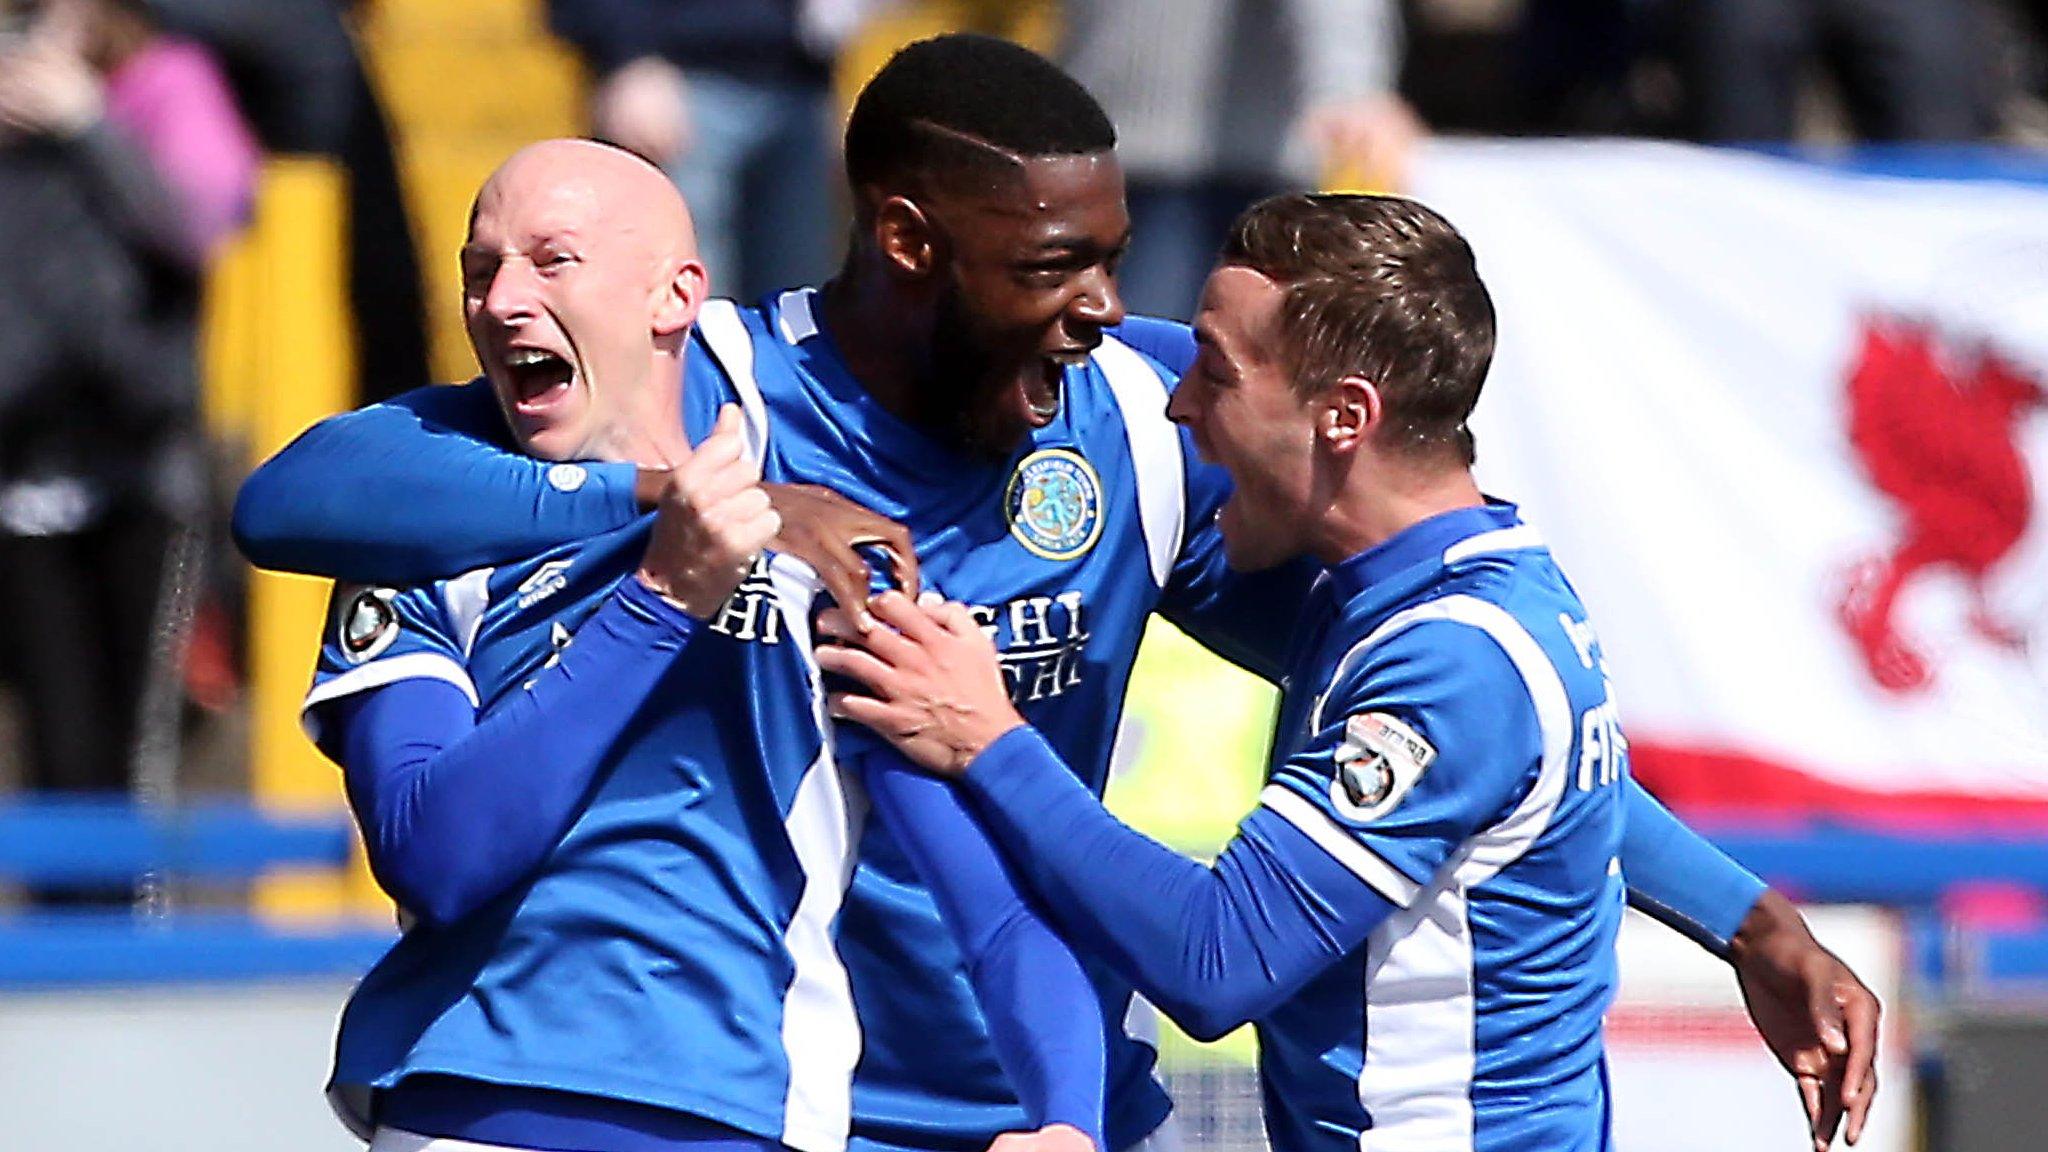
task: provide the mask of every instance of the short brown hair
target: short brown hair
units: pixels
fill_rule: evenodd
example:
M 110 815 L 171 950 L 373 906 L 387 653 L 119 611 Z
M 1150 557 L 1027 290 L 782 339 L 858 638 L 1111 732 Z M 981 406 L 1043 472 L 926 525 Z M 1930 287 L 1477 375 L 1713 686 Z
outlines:
M 1288 194 L 1263 200 L 1239 216 L 1221 253 L 1221 264 L 1254 269 L 1284 288 L 1279 333 L 1286 343 L 1289 368 L 1303 393 L 1314 392 L 1348 375 L 1362 375 L 1381 389 L 1388 428 L 1396 443 L 1429 455 L 1453 448 L 1467 465 L 1474 459 L 1474 442 L 1466 422 L 1477 401 L 1494 350 L 1495 314 L 1468 243 L 1445 218 L 1414 200 L 1392 196 Z

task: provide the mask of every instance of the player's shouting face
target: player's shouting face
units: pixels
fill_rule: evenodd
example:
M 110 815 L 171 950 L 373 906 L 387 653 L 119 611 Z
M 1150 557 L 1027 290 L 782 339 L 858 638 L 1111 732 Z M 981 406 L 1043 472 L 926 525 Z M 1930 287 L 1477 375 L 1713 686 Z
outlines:
M 469 239 L 462 251 L 465 320 L 473 348 L 515 436 L 528 453 L 546 459 L 635 459 L 646 429 L 678 427 L 679 380 L 653 378 L 659 373 L 674 375 L 673 358 L 707 292 L 686 208 L 659 171 L 619 149 L 583 141 L 551 141 L 518 152 L 484 187 L 473 208 Z
M 978 171 L 973 179 L 945 178 L 923 196 L 893 200 L 877 214 L 883 255 L 906 277 L 919 281 L 933 308 L 927 363 L 917 375 L 918 403 L 929 427 L 954 433 L 966 447 L 980 453 L 1005 456 L 1029 430 L 1049 424 L 1059 413 L 1065 369 L 1084 364 L 1106 327 L 1120 323 L 1125 313 L 1113 277 L 1130 233 L 1121 168 L 1111 151 L 1082 154 L 1026 157 Z
M 1233 492 L 1217 517 L 1228 563 L 1240 572 L 1270 567 L 1310 549 L 1300 534 L 1315 521 L 1315 446 L 1320 405 L 1296 387 L 1280 341 L 1280 313 L 1285 291 L 1269 277 L 1247 267 L 1218 268 L 1206 282 L 1194 326 L 1198 352 L 1169 404 L 1168 415 L 1188 428 L 1203 458 L 1223 466 L 1232 478 Z

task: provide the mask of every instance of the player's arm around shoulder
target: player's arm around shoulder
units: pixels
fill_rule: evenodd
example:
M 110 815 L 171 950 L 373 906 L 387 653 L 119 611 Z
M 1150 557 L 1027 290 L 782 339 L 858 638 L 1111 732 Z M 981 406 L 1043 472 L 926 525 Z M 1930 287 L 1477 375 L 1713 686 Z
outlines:
M 457 386 L 429 385 L 388 401 L 327 418 L 309 429 L 256 469 L 241 486 L 233 513 L 232 534 L 246 557 L 258 567 L 388 584 L 413 584 L 517 558 L 623 525 L 637 515 L 636 470 L 631 464 L 543 462 L 502 447 L 503 421 L 489 387 L 474 382 Z

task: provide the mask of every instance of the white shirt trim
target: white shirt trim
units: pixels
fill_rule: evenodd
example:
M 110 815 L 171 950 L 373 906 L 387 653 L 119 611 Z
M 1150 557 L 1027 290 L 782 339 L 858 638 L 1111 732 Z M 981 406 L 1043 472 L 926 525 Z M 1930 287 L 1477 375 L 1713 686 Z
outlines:
M 443 587 L 442 600 L 454 635 L 465 658 L 471 656 L 489 600 L 488 582 L 494 571 L 492 567 L 483 567 L 463 574 L 446 582 Z
M 1443 553 L 1442 562 L 1447 566 L 1484 554 L 1541 548 L 1545 545 L 1540 535 L 1532 525 L 1519 524 L 1510 527 L 1477 534 L 1455 543 Z
M 792 345 L 799 344 L 817 335 L 819 330 L 813 309 L 814 289 L 804 288 L 785 292 L 778 298 L 779 330 L 785 342 Z
M 1140 354 L 1115 339 L 1106 337 L 1092 355 L 1121 411 L 1137 489 L 1141 525 L 1155 587 L 1164 588 L 1183 546 L 1186 514 L 1186 467 L 1178 428 L 1165 416 L 1170 395 L 1165 382 Z
M 776 609 L 783 614 L 784 635 L 802 657 L 811 683 L 813 718 L 820 734 L 820 752 L 801 779 L 784 824 L 805 882 L 784 937 L 794 971 L 783 1001 L 781 1040 L 789 1072 L 781 1142 L 800 1152 L 842 1152 L 850 1132 L 852 1078 L 862 1050 L 862 1035 L 852 998 L 850 979 L 837 950 L 834 924 L 852 878 L 866 814 L 865 793 L 847 777 L 837 762 L 809 622 L 809 610 L 822 588 L 810 567 L 786 555 L 773 555 L 769 565 Z
M 300 713 L 301 725 L 308 738 L 318 742 L 320 729 L 313 710 L 321 704 L 409 679 L 433 679 L 448 683 L 460 689 L 474 707 L 480 707 L 478 692 L 467 670 L 442 653 L 421 651 L 380 659 L 316 684 L 302 702 Z
M 1569 697 L 1560 674 L 1534 637 L 1503 607 L 1474 597 L 1455 594 L 1399 611 L 1343 656 L 1312 713 L 1318 728 L 1331 691 L 1356 659 L 1395 633 L 1424 621 L 1447 620 L 1484 631 L 1508 657 L 1535 709 L 1544 744 L 1537 779 L 1516 807 L 1497 822 L 1467 838 L 1410 905 L 1381 923 L 1368 938 L 1364 995 L 1367 1024 L 1365 1056 L 1357 1087 L 1360 1103 L 1376 1121 L 1366 1148 L 1467 1150 L 1474 1142 L 1470 1088 L 1476 1065 L 1473 948 L 1467 893 L 1524 855 L 1547 828 L 1563 793 L 1574 732 Z
M 1423 888 L 1358 840 L 1323 811 L 1288 787 L 1278 783 L 1266 786 L 1260 797 L 1261 804 L 1296 828 L 1375 891 L 1399 907 L 1409 907 Z
M 765 461 L 768 438 L 768 423 L 765 405 L 754 371 L 755 359 L 752 335 L 734 302 L 726 299 L 711 299 L 704 304 L 698 315 L 697 328 L 701 341 L 723 368 L 737 395 L 745 420 L 749 455 L 757 462 Z

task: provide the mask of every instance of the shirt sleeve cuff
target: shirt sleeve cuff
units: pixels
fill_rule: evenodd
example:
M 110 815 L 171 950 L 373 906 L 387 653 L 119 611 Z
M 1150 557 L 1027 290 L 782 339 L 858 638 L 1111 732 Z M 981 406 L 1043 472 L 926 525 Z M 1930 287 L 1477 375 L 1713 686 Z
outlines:
M 615 523 L 622 524 L 629 523 L 641 514 L 636 492 L 639 469 L 630 463 L 606 462 L 584 464 L 591 479 L 601 492 L 608 512 Z
M 1035 806 L 1045 797 L 1047 789 L 1059 790 L 1063 785 L 1079 786 L 1080 782 L 1065 767 L 1057 753 L 1037 730 L 1028 724 L 1021 724 L 1011 729 L 989 745 L 970 762 L 962 783 L 989 803 L 1005 809 Z
M 650 589 L 635 575 L 630 574 L 619 582 L 614 595 L 631 619 L 661 631 L 662 637 L 687 643 L 702 623 L 686 612 L 678 605 Z

